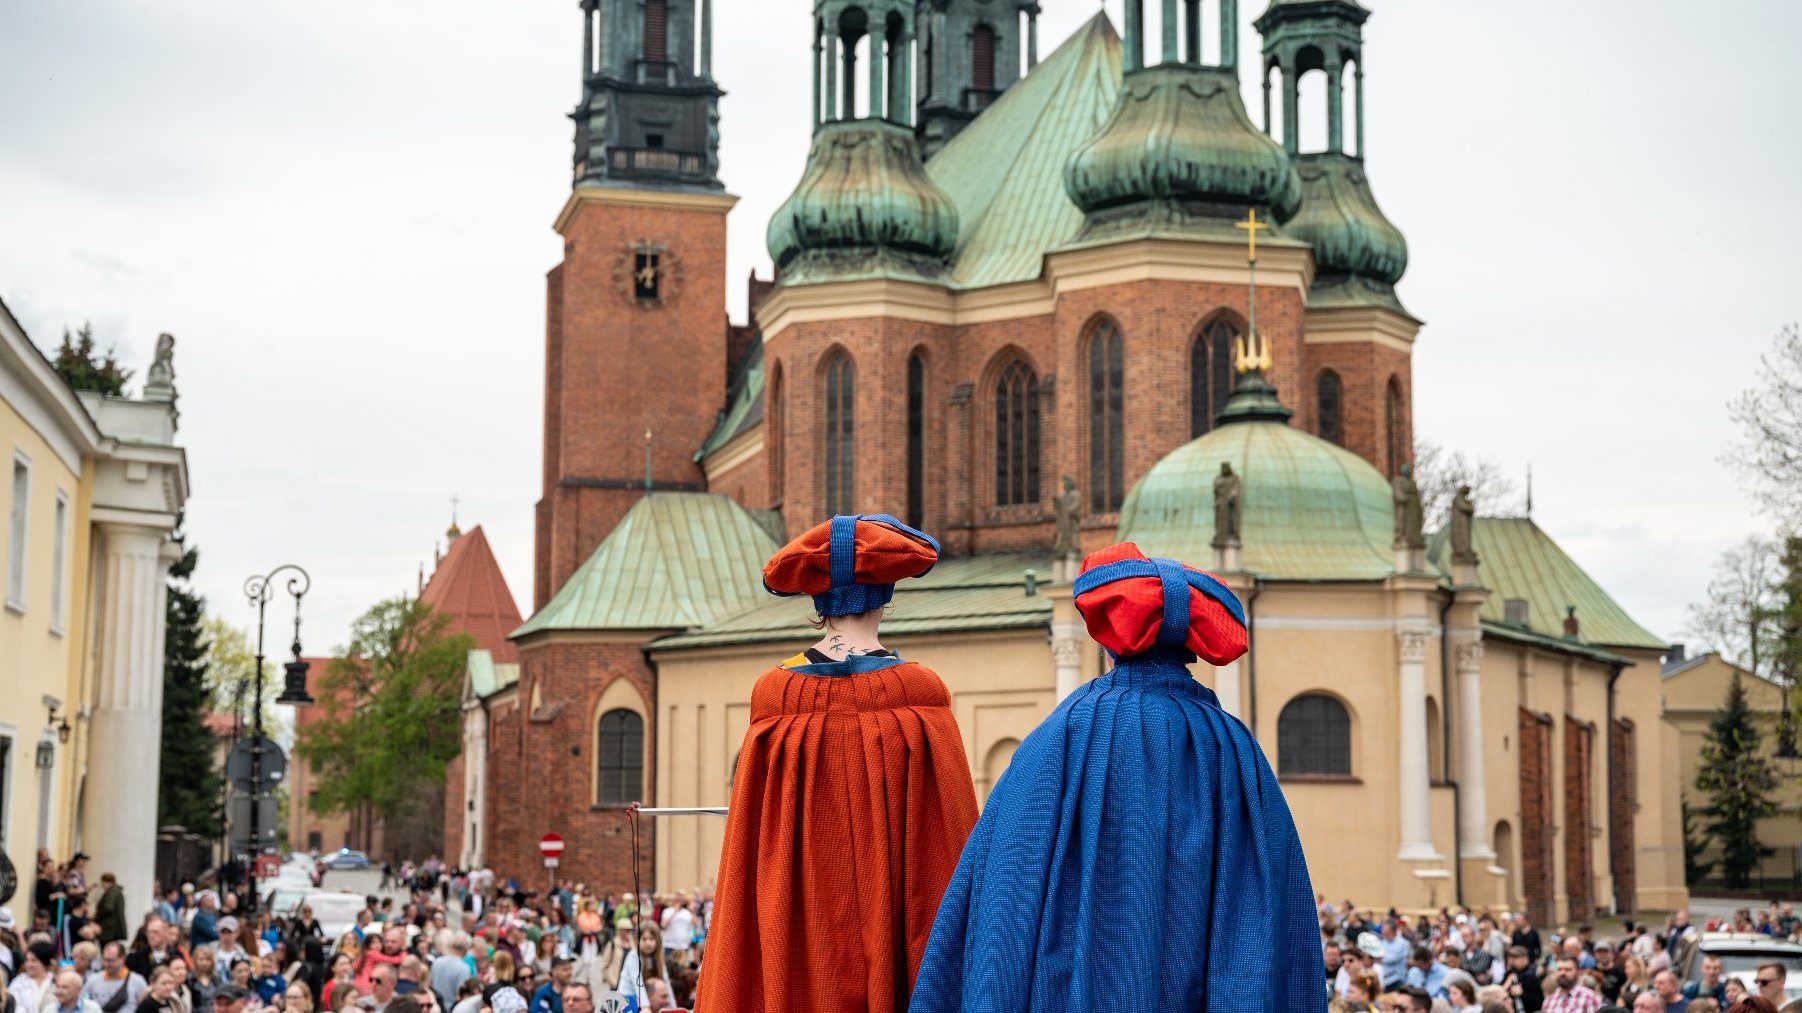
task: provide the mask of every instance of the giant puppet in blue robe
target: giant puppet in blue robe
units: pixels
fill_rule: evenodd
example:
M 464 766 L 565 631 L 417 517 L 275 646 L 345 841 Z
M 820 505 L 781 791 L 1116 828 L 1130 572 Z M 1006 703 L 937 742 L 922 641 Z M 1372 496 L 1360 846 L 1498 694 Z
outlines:
M 1076 603 L 1093 637 L 1119 660 L 1112 671 L 1080 687 L 1022 742 L 989 798 L 939 908 L 909 1008 L 912 1013 L 1054 1013 L 1093 1010 L 1319 1011 L 1325 1006 L 1323 957 L 1314 898 L 1294 823 L 1271 769 L 1253 736 L 1184 666 L 1198 656 L 1218 666 L 1239 657 L 1248 645 L 1243 609 L 1234 594 L 1211 575 L 1168 560 L 1148 559 L 1130 542 L 1088 556 L 1075 587 Z

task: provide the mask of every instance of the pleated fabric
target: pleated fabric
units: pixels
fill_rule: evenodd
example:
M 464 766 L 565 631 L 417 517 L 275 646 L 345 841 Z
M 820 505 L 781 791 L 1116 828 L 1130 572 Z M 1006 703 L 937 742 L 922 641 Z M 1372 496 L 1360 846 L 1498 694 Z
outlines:
M 943 901 L 912 998 L 911 1013 L 1058 1013 L 1077 1010 L 1312 1011 L 1324 1010 L 1323 959 L 1310 880 L 1293 821 L 1271 769 L 1251 733 L 1177 662 L 1144 658 L 1124 661 L 1111 673 L 1081 686 L 1022 742 L 989 798 Z
M 701 1013 L 895 1013 L 906 1009 L 937 908 L 977 816 L 971 774 L 945 686 L 933 670 L 899 661 L 877 671 L 826 677 L 777 667 L 761 677 L 753 692 L 751 722 L 738 759 L 696 1008 Z

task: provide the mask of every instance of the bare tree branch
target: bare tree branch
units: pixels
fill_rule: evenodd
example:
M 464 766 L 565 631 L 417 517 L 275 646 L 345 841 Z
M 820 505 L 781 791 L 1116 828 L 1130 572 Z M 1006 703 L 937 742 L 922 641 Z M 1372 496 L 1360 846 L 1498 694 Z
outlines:
M 1794 324 L 1784 327 L 1773 341 L 1771 350 L 1760 358 L 1761 371 L 1756 384 L 1729 403 L 1729 417 L 1743 432 L 1723 456 L 1723 461 L 1736 469 L 1749 482 L 1754 499 L 1784 527 L 1791 530 L 1802 529 L 1802 330 Z
M 1722 554 L 1704 602 L 1690 606 L 1690 632 L 1726 659 L 1765 678 L 1777 678 L 1783 637 L 1782 619 L 1785 613 L 1783 591 L 1784 572 L 1778 542 L 1754 534 Z
M 1462 451 L 1452 451 L 1431 440 L 1417 438 L 1414 447 L 1414 478 L 1421 491 L 1426 530 L 1437 530 L 1446 524 L 1453 498 L 1460 486 L 1469 485 L 1478 514 L 1490 516 L 1518 515 L 1524 512 L 1524 504 L 1515 483 L 1493 459 L 1467 456 Z

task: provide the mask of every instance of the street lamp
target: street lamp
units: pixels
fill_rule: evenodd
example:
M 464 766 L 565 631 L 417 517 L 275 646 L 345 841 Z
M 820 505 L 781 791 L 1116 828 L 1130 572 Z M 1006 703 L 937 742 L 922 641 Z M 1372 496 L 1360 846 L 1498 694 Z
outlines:
M 251 860 L 247 875 L 249 893 L 247 910 L 254 913 L 258 904 L 256 862 L 261 853 L 260 796 L 262 789 L 262 755 L 261 740 L 264 732 L 262 707 L 264 676 L 264 633 L 266 606 L 273 597 L 275 578 L 286 571 L 294 573 L 286 582 L 286 591 L 294 598 L 295 610 L 294 621 L 293 660 L 286 664 L 286 688 L 277 702 L 295 704 L 312 702 L 305 689 L 306 663 L 300 659 L 300 607 L 302 598 L 310 588 L 310 577 L 304 569 L 292 564 L 284 564 L 265 574 L 249 578 L 244 585 L 245 596 L 258 612 L 258 627 L 253 718 L 253 742 L 256 747 L 251 752 L 251 794 L 249 808 L 249 828 Z

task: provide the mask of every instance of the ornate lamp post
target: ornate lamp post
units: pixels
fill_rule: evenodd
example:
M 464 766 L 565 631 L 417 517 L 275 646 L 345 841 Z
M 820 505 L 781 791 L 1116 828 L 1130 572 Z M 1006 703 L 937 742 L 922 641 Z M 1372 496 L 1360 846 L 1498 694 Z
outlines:
M 285 666 L 286 685 L 277 703 L 299 705 L 313 702 L 306 689 L 307 663 L 301 659 L 300 626 L 300 607 L 302 598 L 310 588 L 310 577 L 304 569 L 292 564 L 284 564 L 265 574 L 249 578 L 244 585 L 245 596 L 258 612 L 258 627 L 253 718 L 253 740 L 262 740 L 264 732 L 262 707 L 265 657 L 264 636 L 266 606 L 273 597 L 275 578 L 286 571 L 293 571 L 286 583 L 286 592 L 293 597 L 295 606 L 292 658 Z M 262 791 L 262 751 L 259 747 L 251 753 L 252 794 L 249 807 L 249 832 L 252 858 L 247 873 L 249 892 L 247 911 L 255 912 L 258 904 L 256 862 L 262 851 L 259 802 Z

